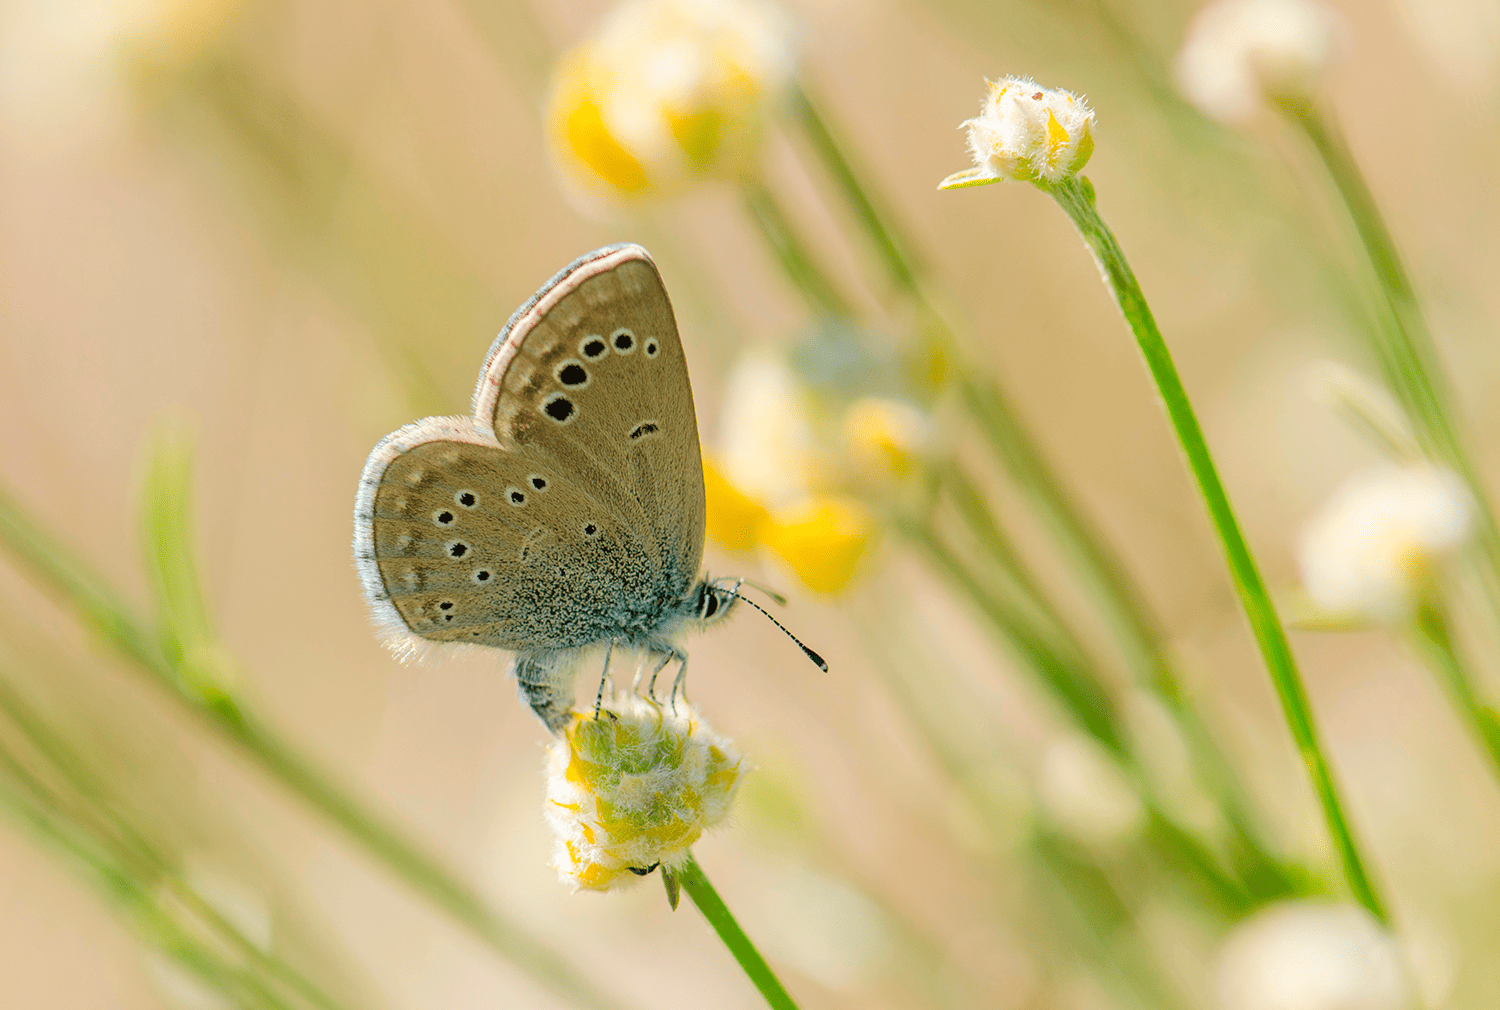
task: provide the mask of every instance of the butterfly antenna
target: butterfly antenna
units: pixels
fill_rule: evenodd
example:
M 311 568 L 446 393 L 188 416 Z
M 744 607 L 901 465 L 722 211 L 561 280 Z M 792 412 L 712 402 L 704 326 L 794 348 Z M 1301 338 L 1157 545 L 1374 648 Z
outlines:
M 722 592 L 735 597 L 750 605 L 767 617 L 773 624 L 785 634 L 824 672 L 828 672 L 828 666 L 825 660 L 816 652 L 805 644 L 779 621 L 767 610 L 754 601 L 734 590 L 723 589 Z
M 780 606 L 784 607 L 788 605 L 788 600 L 784 595 L 764 584 L 750 579 L 742 578 L 736 578 L 737 583 L 749 586 L 761 592 L 769 597 Z

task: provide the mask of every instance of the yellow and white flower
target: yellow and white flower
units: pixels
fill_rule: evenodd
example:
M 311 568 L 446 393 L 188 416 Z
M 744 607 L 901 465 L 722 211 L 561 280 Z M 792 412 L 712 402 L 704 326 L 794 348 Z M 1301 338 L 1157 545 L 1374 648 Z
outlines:
M 777 9 L 759 0 L 632 0 L 617 7 L 592 36 L 562 57 L 551 81 L 545 115 L 553 157 L 571 186 L 586 200 L 608 204 L 677 192 L 704 178 L 734 176 L 753 167 L 769 111 L 790 78 L 793 62 L 787 22 Z
M 633 695 L 610 705 L 598 719 L 579 714 L 549 748 L 547 762 L 546 815 L 557 839 L 554 865 L 563 881 L 577 888 L 604 891 L 634 880 L 659 866 L 670 872 L 687 862 L 690 847 L 708 829 L 720 823 L 727 814 L 749 765 L 729 740 L 716 734 L 693 708 L 679 700 L 674 709 Z
M 1220 0 L 1203 9 L 1194 20 L 1175 62 L 1176 79 L 1185 97 L 1210 117 L 1226 122 L 1244 121 L 1271 101 L 1304 99 L 1313 93 L 1324 70 L 1336 59 L 1342 47 L 1344 26 L 1336 12 L 1314 0 Z
M 848 490 L 840 435 L 832 433 L 794 374 L 778 357 L 762 356 L 744 358 L 731 375 L 722 410 L 718 451 L 705 458 L 708 533 L 715 541 L 732 550 L 748 551 L 762 545 L 776 555 L 810 590 L 827 594 L 838 593 L 852 581 L 879 530 L 871 511 Z
M 1421 465 L 1383 467 L 1348 480 L 1304 529 L 1299 555 L 1304 587 L 1311 601 L 1328 614 L 1394 622 L 1408 618 L 1429 585 L 1433 564 L 1465 543 L 1471 535 L 1475 506 L 1470 490 L 1456 474 L 1439 466 Z
M 948 189 L 988 184 L 1006 179 L 1054 184 L 1079 172 L 1092 155 L 1095 114 L 1081 97 L 1065 90 L 1043 88 L 1028 78 L 1010 76 L 990 84 L 980 115 L 964 123 L 974 168 L 948 176 L 938 187 Z

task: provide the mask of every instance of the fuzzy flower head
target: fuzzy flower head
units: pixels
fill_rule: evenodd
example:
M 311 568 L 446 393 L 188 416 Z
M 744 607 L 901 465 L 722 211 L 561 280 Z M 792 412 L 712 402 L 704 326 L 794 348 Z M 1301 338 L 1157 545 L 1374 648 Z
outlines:
M 1310 97 L 1324 69 L 1339 55 L 1343 40 L 1343 24 L 1336 13 L 1315 0 L 1220 0 L 1199 12 L 1175 61 L 1175 76 L 1185 97 L 1212 118 L 1225 122 L 1245 121 L 1269 101 Z
M 1412 993 L 1396 941 L 1362 907 L 1316 901 L 1297 901 L 1273 906 L 1240 925 L 1228 938 L 1218 959 L 1216 978 L 1221 1010 L 1405 1010 L 1412 1005 Z
M 1042 88 L 1029 78 L 1009 77 L 991 83 L 979 116 L 965 122 L 968 144 L 975 167 L 945 178 L 938 188 L 945 189 L 982 185 L 1006 179 L 1044 183 L 1057 183 L 1081 170 L 1092 155 L 1095 114 L 1080 96 L 1064 90 Z
M 732 176 L 748 169 L 755 159 L 769 108 L 789 79 L 793 66 L 787 26 L 779 11 L 760 0 L 630 0 L 615 9 L 596 34 L 565 55 L 553 75 L 545 115 L 554 159 L 570 184 L 587 202 L 610 204 L 676 192 L 703 178 Z
M 546 817 L 556 835 L 555 866 L 564 882 L 577 888 L 604 891 L 633 880 L 658 866 L 670 871 L 686 863 L 690 847 L 704 831 L 725 819 L 748 766 L 730 741 L 716 734 L 694 709 L 682 702 L 672 709 L 632 695 L 606 709 L 599 719 L 579 714 L 547 751 Z
M 1427 583 L 1432 564 L 1461 545 L 1470 537 L 1475 508 L 1471 493 L 1459 477 L 1447 469 L 1425 464 L 1402 467 L 1384 467 L 1348 480 L 1303 531 L 1299 557 L 1305 589 L 1312 601 L 1329 614 L 1395 622 L 1409 617 Z

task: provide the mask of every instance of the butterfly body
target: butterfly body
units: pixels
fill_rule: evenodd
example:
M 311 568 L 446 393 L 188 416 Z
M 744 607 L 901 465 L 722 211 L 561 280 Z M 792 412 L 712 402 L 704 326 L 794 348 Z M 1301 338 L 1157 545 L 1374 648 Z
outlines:
M 650 255 L 636 245 L 599 249 L 566 267 L 513 316 L 489 352 L 476 389 L 471 418 L 429 418 L 406 426 L 380 441 L 365 464 L 355 508 L 355 558 L 376 622 L 395 651 L 409 657 L 439 646 L 482 645 L 511 650 L 523 696 L 554 731 L 570 718 L 573 673 L 583 649 L 604 643 L 686 661 L 675 641 L 688 622 L 727 613 L 728 604 L 699 573 L 704 543 L 704 489 L 695 414 L 685 360 L 669 300 Z

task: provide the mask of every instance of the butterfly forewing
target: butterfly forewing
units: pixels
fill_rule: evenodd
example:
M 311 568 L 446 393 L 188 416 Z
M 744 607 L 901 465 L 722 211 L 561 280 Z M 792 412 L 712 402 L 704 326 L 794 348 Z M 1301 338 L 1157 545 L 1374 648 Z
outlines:
M 382 441 L 367 461 L 356 518 L 356 556 L 376 613 L 398 642 L 474 643 L 519 650 L 570 648 L 606 639 L 647 637 L 681 600 L 696 577 L 703 546 L 703 483 L 695 417 L 686 366 L 669 302 L 653 263 L 638 246 L 598 250 L 560 274 L 519 312 L 492 349 L 475 396 L 475 420 L 435 418 L 413 424 Z

